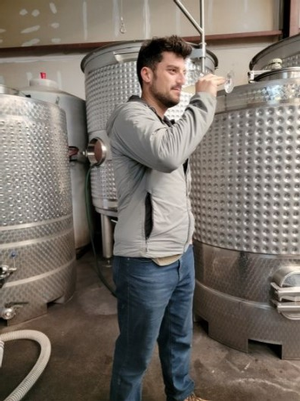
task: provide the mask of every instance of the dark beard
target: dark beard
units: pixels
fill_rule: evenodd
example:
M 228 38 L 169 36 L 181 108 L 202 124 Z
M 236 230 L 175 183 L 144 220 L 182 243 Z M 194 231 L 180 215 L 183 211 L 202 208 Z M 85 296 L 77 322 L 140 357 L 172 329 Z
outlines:
M 179 99 L 178 101 L 175 101 L 171 99 L 163 94 L 159 93 L 155 86 L 153 85 L 151 89 L 153 96 L 164 106 L 168 108 L 170 108 L 175 106 L 179 103 Z M 155 82 L 157 79 L 156 71 L 154 71 L 154 73 Z
M 168 108 L 170 108 L 175 106 L 179 103 L 179 99 L 178 101 L 175 101 L 166 96 L 162 94 L 157 92 L 153 92 L 153 95 L 154 93 L 156 99 L 163 105 Z

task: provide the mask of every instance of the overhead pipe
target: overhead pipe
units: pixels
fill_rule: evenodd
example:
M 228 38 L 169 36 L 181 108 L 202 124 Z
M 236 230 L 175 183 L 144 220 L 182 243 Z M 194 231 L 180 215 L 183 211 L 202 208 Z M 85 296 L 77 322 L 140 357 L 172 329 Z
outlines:
M 201 37 L 201 46 L 202 50 L 201 63 L 201 72 L 205 74 L 205 68 L 206 48 L 205 38 L 204 19 L 204 1 L 200 0 L 200 26 L 197 22 L 186 8 L 181 2 L 180 0 L 173 0 L 183 13 L 188 19 L 199 33 Z

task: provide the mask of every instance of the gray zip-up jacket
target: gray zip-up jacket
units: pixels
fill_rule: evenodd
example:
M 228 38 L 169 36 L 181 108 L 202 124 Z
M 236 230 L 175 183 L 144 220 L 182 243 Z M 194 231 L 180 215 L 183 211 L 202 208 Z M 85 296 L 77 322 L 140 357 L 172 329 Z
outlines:
M 191 182 L 190 172 L 187 159 L 194 151 L 211 124 L 215 113 L 216 97 L 205 92 L 194 95 L 182 116 L 176 123 L 172 124 L 166 119 L 162 120 L 156 113 L 154 109 L 148 106 L 143 100 L 136 96 L 131 97 L 127 103 L 117 106 L 108 120 L 106 129 L 110 139 L 118 203 L 118 221 L 115 228 L 114 239 L 114 254 L 120 256 L 156 258 L 182 254 L 187 248 L 191 242 L 194 229 L 194 222 L 189 197 Z

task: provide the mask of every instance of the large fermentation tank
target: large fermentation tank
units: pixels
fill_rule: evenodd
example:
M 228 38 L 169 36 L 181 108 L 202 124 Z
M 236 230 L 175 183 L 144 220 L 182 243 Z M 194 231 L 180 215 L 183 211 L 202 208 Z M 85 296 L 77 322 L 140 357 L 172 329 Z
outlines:
M 91 175 L 91 186 L 93 203 L 97 212 L 101 214 L 104 257 L 112 257 L 112 228 L 111 219 L 117 217 L 117 201 L 112 162 L 109 146 L 109 140 L 105 131 L 106 123 L 115 106 L 120 103 L 126 102 L 132 94 L 140 95 L 140 87 L 137 76 L 136 67 L 136 61 L 142 42 L 128 42 L 99 49 L 87 55 L 82 61 L 81 67 L 85 74 L 87 121 L 89 139 L 100 138 L 107 149 L 106 159 L 101 166 L 93 169 Z M 200 47 L 194 46 L 193 53 L 187 63 L 188 70 L 187 85 L 195 81 L 195 76 L 199 75 L 201 70 L 201 61 L 202 51 Z M 182 114 L 191 96 L 190 94 L 184 92 L 179 105 L 169 110 L 167 114 L 169 118 L 178 119 Z M 214 54 L 208 51 L 205 63 L 205 72 L 213 72 L 217 66 L 218 61 Z
M 300 353 L 300 180 L 300 74 L 290 77 L 284 64 L 287 59 L 296 61 L 295 65 L 286 62 L 292 70 L 299 66 L 299 36 L 279 43 L 252 59 L 251 68 L 257 64 L 260 71 L 252 83 L 237 87 L 229 95 L 223 91 L 219 92 L 216 115 L 212 125 L 191 159 L 193 176 L 192 203 L 197 224 L 194 238 L 196 263 L 195 313 L 208 321 L 209 334 L 212 338 L 242 351 L 247 351 L 249 340 L 281 345 L 282 359 L 300 359 Z M 275 60 L 281 64 L 276 70 L 269 69 Z
M 63 302 L 69 299 L 74 292 L 76 279 L 74 235 L 72 215 L 71 187 L 65 112 L 56 105 L 15 95 L 0 94 L 0 135 L 1 139 L 0 178 L 0 316 L 13 325 L 46 313 L 48 302 Z
M 300 67 L 300 54 L 299 49 L 300 35 L 296 35 L 280 41 L 264 49 L 255 56 L 253 58 L 250 62 L 250 71 L 257 70 L 255 71 L 266 70 L 270 64 L 274 59 L 281 59 L 282 66 L 283 68 L 294 67 Z
M 57 82 L 45 78 L 31 79 L 29 87 L 21 88 L 21 92 L 27 96 L 36 99 L 56 104 L 64 110 L 66 114 L 68 139 L 70 151 L 70 164 L 71 180 L 72 196 L 73 218 L 75 241 L 75 247 L 78 252 L 88 245 L 90 241 L 89 225 L 87 220 L 86 205 L 85 181 L 87 172 L 89 167 L 87 162 L 79 159 L 76 153 L 77 151 L 86 149 L 88 140 L 86 121 L 85 101 L 75 96 L 63 91 L 59 90 Z

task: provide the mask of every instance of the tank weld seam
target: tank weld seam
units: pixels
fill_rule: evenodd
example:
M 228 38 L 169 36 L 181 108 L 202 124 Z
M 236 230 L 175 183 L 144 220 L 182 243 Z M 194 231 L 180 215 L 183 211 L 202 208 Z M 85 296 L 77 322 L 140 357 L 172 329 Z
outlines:
M 33 276 L 32 276 L 28 278 L 18 280 L 5 283 L 5 284 L 2 289 L 9 287 L 18 286 L 16 285 L 21 285 L 32 282 L 33 281 L 41 280 L 49 277 L 53 275 L 70 267 L 71 264 L 76 261 L 76 257 L 73 257 L 68 263 L 55 269 L 48 272 Z
M 20 248 L 29 245 L 39 244 L 49 240 L 54 239 L 61 238 L 61 237 L 69 234 L 74 231 L 73 225 L 72 227 L 66 230 L 63 230 L 57 233 L 57 232 L 52 235 L 48 235 L 44 237 L 37 239 L 30 239 L 22 241 L 0 244 L 0 250 L 4 249 L 5 250 L 8 248 Z
M 221 298 L 226 298 L 227 300 L 229 299 L 234 302 L 240 304 L 245 304 L 254 306 L 254 304 L 256 308 L 265 309 L 273 309 L 275 308 L 271 305 L 267 304 L 266 302 L 252 301 L 242 298 L 228 294 L 223 293 L 220 291 L 213 289 L 210 288 L 198 282 L 197 285 L 205 289 L 207 292 L 212 293 L 216 295 Z
M 0 227 L 0 231 L 5 231 L 21 229 L 28 228 L 32 228 L 50 224 L 66 220 L 72 218 L 72 214 L 68 214 L 68 215 L 53 219 L 40 221 L 35 223 L 27 223 L 9 226 L 4 226 Z
M 217 106 L 215 115 L 218 116 L 217 115 L 228 112 L 228 111 L 232 112 L 262 107 L 266 107 L 266 103 L 270 106 L 274 106 L 274 107 L 278 106 L 282 104 L 293 104 L 298 105 L 300 102 L 299 98 L 287 98 L 289 99 L 281 98 L 277 98 L 269 99 L 264 101 L 260 101 L 251 103 L 249 100 L 248 103 L 243 102 L 243 98 L 242 101 L 241 99 L 239 104 L 230 105 L 226 99 L 224 100 L 221 98 L 225 95 L 218 95 L 218 102 L 219 102 Z M 223 100 L 223 104 L 221 103 Z

